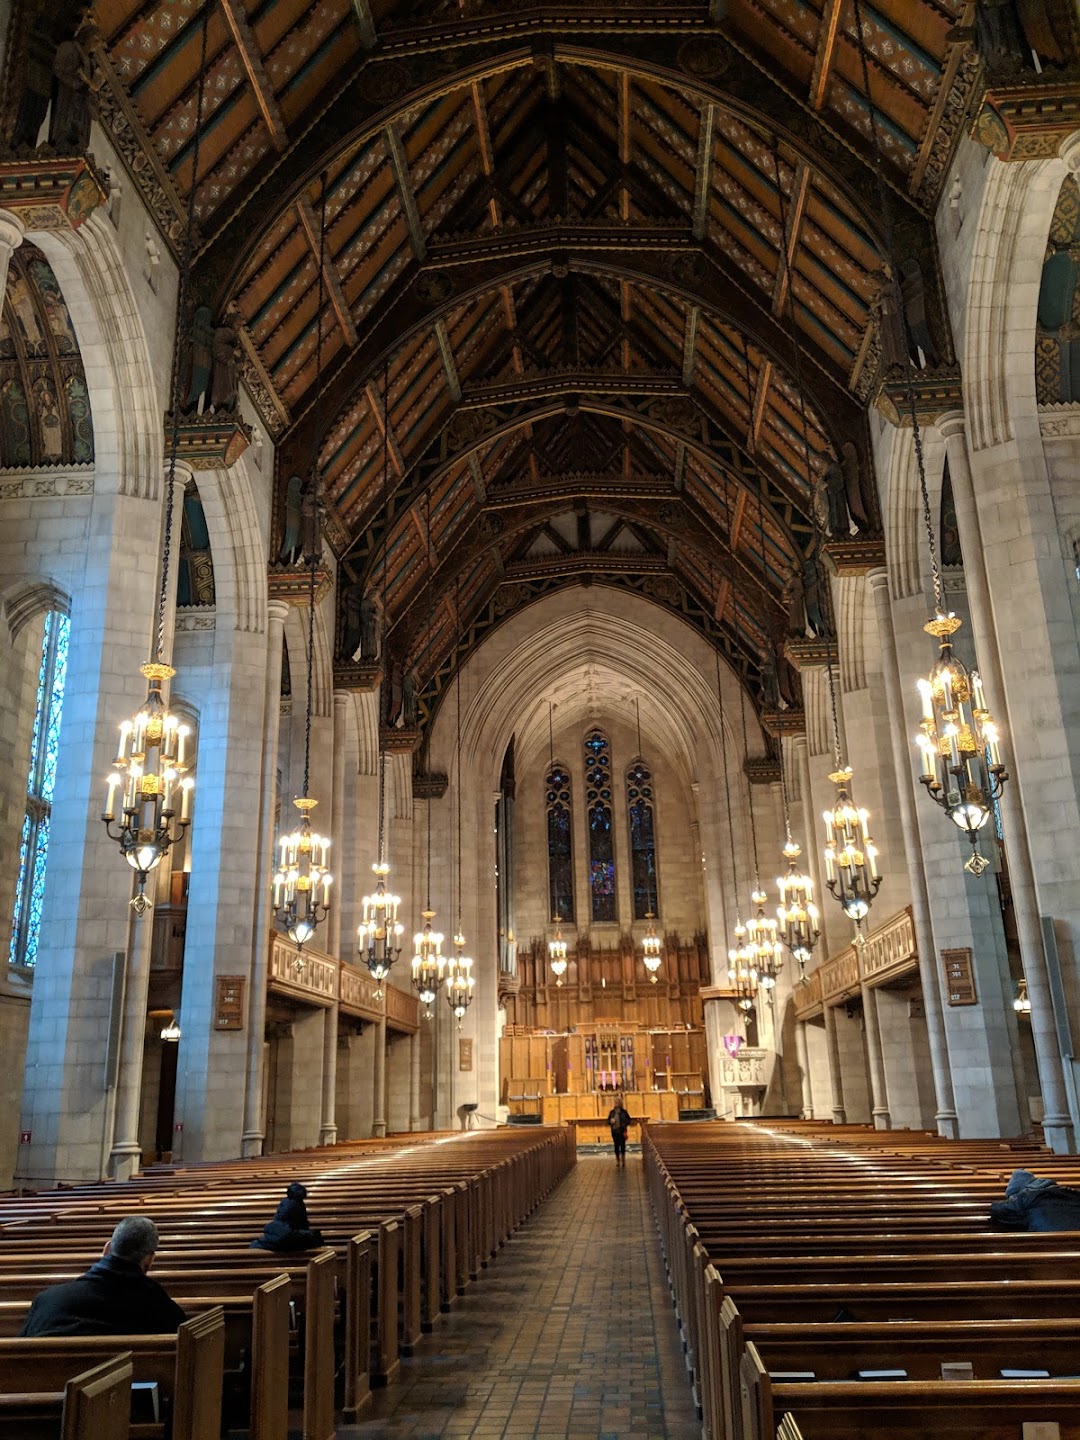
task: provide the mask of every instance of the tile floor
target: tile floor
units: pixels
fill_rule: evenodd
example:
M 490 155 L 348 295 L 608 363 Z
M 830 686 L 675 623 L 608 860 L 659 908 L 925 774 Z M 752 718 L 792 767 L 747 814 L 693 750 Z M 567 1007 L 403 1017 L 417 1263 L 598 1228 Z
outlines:
M 484 1440 L 526 1440 L 698 1440 L 700 1433 L 638 1155 L 618 1169 L 611 1156 L 581 1156 L 574 1171 L 514 1237 L 401 1369 L 397 1383 L 376 1393 L 360 1424 L 338 1430 L 340 1440 L 429 1440 L 469 1436 Z

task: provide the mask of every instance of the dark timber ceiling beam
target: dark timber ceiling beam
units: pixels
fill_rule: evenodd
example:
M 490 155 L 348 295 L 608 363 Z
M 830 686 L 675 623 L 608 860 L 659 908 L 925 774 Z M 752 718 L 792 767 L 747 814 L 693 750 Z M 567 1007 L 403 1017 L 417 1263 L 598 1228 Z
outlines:
M 711 185 L 711 173 L 716 113 L 716 107 L 709 102 L 702 106 L 699 127 L 698 145 L 695 172 L 695 187 L 692 232 L 696 240 L 703 241 L 707 233 L 709 200 Z
M 384 359 L 470 298 L 498 291 L 506 296 L 515 280 L 550 269 L 555 251 L 578 273 L 628 279 L 647 288 L 677 294 L 704 314 L 743 333 L 788 376 L 797 373 L 795 351 L 789 333 L 746 288 L 751 283 L 715 250 L 694 245 L 686 236 L 665 226 L 629 228 L 611 225 L 550 227 L 485 235 L 458 245 L 434 247 L 426 265 L 408 271 L 367 317 L 362 341 L 352 351 L 337 355 L 327 368 L 322 397 L 323 413 L 340 415 L 382 369 Z M 837 445 L 850 438 L 866 453 L 865 412 L 829 363 L 806 337 L 801 338 L 807 394 Z M 313 415 L 310 405 L 293 407 L 294 423 L 280 445 L 284 455 L 311 451 Z M 509 304 L 508 325 L 513 323 L 513 304 Z
M 259 46 L 251 29 L 242 0 L 221 0 L 221 9 L 230 31 L 253 95 L 275 148 L 281 153 L 288 147 L 288 136 L 284 120 L 272 85 L 263 63 Z
M 258 163 L 235 195 L 219 229 L 198 254 L 194 275 L 193 295 L 221 311 L 238 286 L 247 260 L 287 206 L 337 157 L 352 150 L 390 124 L 447 93 L 479 82 L 489 75 L 535 64 L 532 42 L 543 40 L 555 61 L 618 70 L 671 85 L 691 98 L 696 108 L 709 102 L 732 112 L 758 129 L 777 133 L 782 145 L 796 152 L 838 188 L 859 215 L 868 235 L 882 245 L 881 220 L 867 203 L 872 159 L 867 141 L 842 132 L 828 112 L 816 114 L 807 102 L 803 108 L 752 56 L 740 58 L 715 83 L 689 72 L 683 62 L 688 39 L 684 23 L 673 23 L 669 34 L 659 25 L 650 33 L 620 27 L 617 17 L 602 44 L 570 22 L 553 19 L 539 10 L 520 16 L 511 33 L 463 44 L 456 31 L 451 51 L 435 29 L 425 30 L 423 54 L 413 46 L 406 63 L 407 31 L 400 34 L 400 50 L 385 41 L 349 77 L 336 96 L 323 98 L 319 113 L 305 115 L 294 129 L 298 137 L 285 152 Z M 930 216 L 898 188 L 895 199 L 895 223 L 913 225 L 928 254 L 934 250 Z M 452 53 L 457 68 L 447 70 L 446 54 Z M 731 43 L 728 36 L 708 43 Z
M 837 35 L 843 0 L 825 0 L 820 22 L 819 34 L 810 86 L 809 102 L 813 111 L 819 112 L 823 109 L 828 91 L 829 77 L 837 42 Z
M 323 280 L 327 295 L 347 344 L 351 348 L 357 344 L 358 334 L 331 257 L 327 255 L 322 268 Z M 297 203 L 297 211 L 317 269 L 319 265 L 320 247 L 319 220 L 308 198 L 303 196 Z
M 778 264 L 771 305 L 772 314 L 777 317 L 783 316 L 800 239 L 802 223 L 809 191 L 811 176 L 809 167 L 800 161 L 795 168 L 792 194 L 785 206 L 786 244 Z
M 375 48 L 378 39 L 377 32 L 369 0 L 351 0 L 352 8 L 356 20 L 362 46 L 365 51 L 371 51 Z
M 384 129 L 383 136 L 414 255 L 419 262 L 423 263 L 427 256 L 427 244 L 422 225 L 405 151 L 395 125 L 391 124 Z

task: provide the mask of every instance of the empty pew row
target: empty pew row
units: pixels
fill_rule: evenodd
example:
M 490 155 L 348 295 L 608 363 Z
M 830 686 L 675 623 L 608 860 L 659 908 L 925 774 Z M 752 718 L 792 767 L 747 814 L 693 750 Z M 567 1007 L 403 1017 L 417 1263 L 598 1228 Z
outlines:
M 159 1230 L 154 1276 L 198 1324 L 215 1314 L 221 1337 L 221 1372 L 191 1384 L 179 1364 L 180 1337 L 111 1337 L 99 1341 L 95 1355 L 129 1354 L 135 1380 L 155 1382 L 163 1413 L 156 1429 L 134 1418 L 123 1434 L 155 1436 L 168 1419 L 172 1435 L 219 1436 L 223 1405 L 255 1440 L 285 1440 L 290 1376 L 303 1397 L 305 1437 L 330 1440 L 338 1413 L 351 1420 L 362 1410 L 372 1384 L 393 1382 L 401 1354 L 409 1352 L 576 1161 L 566 1131 L 488 1132 L 351 1145 L 224 1165 L 150 1171 L 129 1184 L 86 1186 L 0 1201 L 0 1398 L 14 1393 L 19 1351 L 42 1342 L 16 1338 L 31 1300 L 44 1286 L 78 1276 L 97 1259 L 116 1222 L 128 1213 L 150 1214 Z M 290 1182 L 300 1177 L 307 1187 L 312 1217 L 328 1243 L 318 1254 L 285 1255 L 249 1248 Z M 64 1384 L 86 1368 L 86 1352 L 58 1339 L 41 1374 L 52 1380 L 50 1411 L 55 1434 Z M 185 1395 L 213 1393 L 218 1413 L 184 1420 Z M 0 1437 L 23 1435 L 21 1417 L 7 1426 L 0 1407 Z
M 648 1184 L 705 1435 L 716 1440 L 753 1440 L 902 1435 L 978 1440 L 1080 1440 L 1080 1365 L 1074 1316 L 1080 1316 L 1080 1235 L 1002 1233 L 988 1227 L 988 1207 L 1017 1163 L 1067 1183 L 1080 1178 L 1076 1158 L 1053 1157 L 1027 1143 L 1019 1150 L 981 1141 L 952 1144 L 937 1137 L 879 1132 L 791 1123 L 759 1125 L 719 1123 L 692 1127 L 651 1127 L 644 1147 Z

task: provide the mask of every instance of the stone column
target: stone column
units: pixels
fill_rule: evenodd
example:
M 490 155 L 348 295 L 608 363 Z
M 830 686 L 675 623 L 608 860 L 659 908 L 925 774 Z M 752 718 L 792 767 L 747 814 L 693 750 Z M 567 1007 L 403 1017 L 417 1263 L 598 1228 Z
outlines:
M 863 983 L 861 987 L 871 1086 L 873 1123 L 876 1129 L 889 1131 L 892 1127 L 886 1075 L 883 1060 L 876 992 L 874 988 Z
M 138 1173 L 141 1162 L 139 1131 L 153 929 L 153 909 L 148 907 L 143 913 L 133 915 L 129 936 L 124 992 L 124 1003 L 110 1164 L 110 1172 L 115 1180 L 128 1180 Z M 193 473 L 187 463 L 176 462 L 171 483 L 167 474 L 163 486 L 163 526 L 171 521 L 170 554 L 164 580 L 164 608 L 161 637 L 161 657 L 167 664 L 171 662 L 175 629 L 181 519 L 185 486 Z M 162 881 L 170 872 L 167 855 L 147 880 L 147 896 L 157 898 L 162 894 Z M 158 605 L 154 607 L 155 626 L 150 645 L 150 659 L 157 654 Z M 168 704 L 170 681 L 162 683 L 162 694 Z
M 337 959 L 341 959 L 342 911 L 340 900 L 340 868 L 344 860 L 345 846 L 345 775 L 348 707 L 351 697 L 347 691 L 335 690 L 333 694 L 333 741 L 330 832 L 331 836 L 331 872 L 335 878 L 332 892 L 336 892 L 327 921 L 328 929 L 327 951 Z
M 835 1013 L 832 1007 L 825 1005 L 823 1009 L 827 1042 L 830 1079 L 832 1094 L 832 1112 L 834 1124 L 846 1124 L 846 1113 L 844 1101 L 843 1078 L 836 1025 Z
M 384 1010 L 376 1024 L 374 1066 L 372 1086 L 373 1098 L 373 1114 L 372 1135 L 377 1138 L 385 1137 L 387 1130 L 386 1103 L 386 1026 L 384 1001 Z
M 285 620 L 289 611 L 286 603 L 271 600 L 267 608 L 267 660 L 264 693 L 260 832 L 255 901 L 256 917 L 253 940 L 247 1021 L 246 1091 L 241 1154 L 246 1158 L 261 1154 L 265 1136 L 263 1105 L 266 997 L 275 845 L 274 826 L 276 779 L 280 725 L 280 694 Z
M 938 1134 L 955 1139 L 959 1133 L 953 1090 L 922 851 L 914 807 L 909 755 L 901 727 L 904 714 L 899 667 L 886 569 L 877 569 L 866 577 L 874 598 L 882 656 L 882 672 L 889 712 L 899 723 L 890 724 L 903 843 L 911 885 L 911 906 L 934 1082 Z
M 336 1109 L 336 1092 L 339 1006 L 336 1002 L 324 1011 L 323 1023 L 321 1120 L 319 1138 L 319 1145 L 333 1145 L 337 1138 Z
M 6 281 L 12 252 L 22 243 L 25 232 L 23 224 L 15 213 L 0 209 L 0 309 L 6 292 Z
M 814 1114 L 813 1095 L 805 1021 L 797 1021 L 795 1026 L 798 1063 L 800 1068 L 802 1105 L 801 1113 L 802 1119 L 812 1119 Z
M 420 1122 L 421 1039 L 422 1031 L 418 1030 L 410 1037 L 410 1085 L 409 1130 L 415 1132 L 423 1128 Z
M 1071 1153 L 1077 1148 L 1069 1110 L 1038 911 L 1032 864 L 1018 775 L 1004 786 L 1000 806 L 1007 848 L 1014 915 L 1031 1006 L 1032 1033 L 1045 1112 L 1043 1123 L 1046 1142 L 1058 1153 Z M 964 573 L 976 650 L 990 708 L 1007 739 L 1011 732 L 977 508 L 967 447 L 964 414 L 953 411 L 937 420 L 937 428 L 945 439 L 958 526 L 963 546 Z

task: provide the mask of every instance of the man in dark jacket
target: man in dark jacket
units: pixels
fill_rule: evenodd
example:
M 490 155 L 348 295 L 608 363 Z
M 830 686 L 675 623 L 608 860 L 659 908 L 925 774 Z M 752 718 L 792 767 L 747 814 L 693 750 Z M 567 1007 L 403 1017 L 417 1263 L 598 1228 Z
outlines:
M 295 1251 L 319 1248 L 324 1243 L 320 1232 L 311 1228 L 305 1204 L 307 1190 L 302 1184 L 295 1182 L 288 1186 L 285 1199 L 280 1202 L 274 1217 L 265 1227 L 261 1237 L 252 1242 L 252 1248 L 261 1248 L 273 1251 Z
M 119 1221 L 100 1259 L 80 1278 L 47 1288 L 34 1299 L 20 1334 L 25 1337 L 75 1335 L 174 1334 L 188 1316 L 148 1274 L 158 1245 L 158 1231 L 148 1217 L 132 1216 Z
M 621 1096 L 619 1096 L 607 1117 L 611 1133 L 614 1150 L 617 1163 L 625 1163 L 627 1136 L 628 1127 L 632 1123 L 630 1115 L 623 1106 Z
M 1053 1231 L 1080 1230 L 1080 1190 L 1058 1184 L 1050 1179 L 1036 1177 L 1026 1169 L 1016 1169 L 1007 1184 L 1004 1200 L 993 1202 L 990 1207 L 991 1222 L 1003 1228 L 1032 1231 Z

